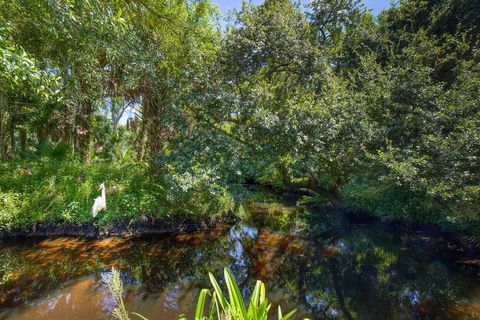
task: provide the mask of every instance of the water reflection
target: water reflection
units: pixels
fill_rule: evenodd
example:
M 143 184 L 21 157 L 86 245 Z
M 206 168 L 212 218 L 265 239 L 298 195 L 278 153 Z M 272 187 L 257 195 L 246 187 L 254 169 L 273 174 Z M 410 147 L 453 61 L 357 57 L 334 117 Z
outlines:
M 230 229 L 228 241 L 231 248 L 229 251 L 230 261 L 227 266 L 232 272 L 240 285 L 244 283 L 247 279 L 249 274 L 249 270 L 251 266 L 250 260 L 245 251 L 251 247 L 251 243 L 258 237 L 258 229 L 242 223 L 240 223 Z M 243 295 L 248 296 L 247 288 L 244 286 Z
M 330 319 L 480 319 L 480 281 L 476 262 L 479 257 L 465 256 L 461 247 L 451 245 L 438 237 L 412 233 L 399 233 L 380 223 L 363 223 L 353 222 L 335 213 L 305 213 L 299 215 L 292 210 L 263 205 L 251 208 L 253 220 L 230 227 L 226 226 L 204 233 L 184 234 L 166 237 L 114 238 L 99 240 L 76 238 L 63 238 L 35 240 L 4 244 L 0 250 L 0 319 L 108 319 L 114 304 L 101 277 L 108 277 L 111 265 L 119 268 L 126 287 L 125 300 L 129 309 L 144 314 L 152 319 L 176 319 L 179 314 L 192 315 L 199 289 L 209 286 L 208 271 L 220 277 L 223 267 L 228 266 L 238 280 L 244 295 L 249 295 L 256 278 L 264 281 L 274 310 L 279 303 L 286 309 L 299 308 L 295 318 Z

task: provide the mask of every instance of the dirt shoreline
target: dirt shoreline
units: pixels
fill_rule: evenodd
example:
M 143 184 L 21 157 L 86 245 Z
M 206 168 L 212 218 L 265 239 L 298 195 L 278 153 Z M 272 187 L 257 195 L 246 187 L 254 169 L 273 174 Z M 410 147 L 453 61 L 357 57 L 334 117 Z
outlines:
M 92 238 L 104 238 L 114 236 L 156 235 L 193 232 L 212 229 L 220 225 L 232 225 L 236 222 L 237 218 L 234 214 L 227 214 L 215 219 L 199 218 L 201 219 L 187 218 L 169 218 L 161 220 L 147 221 L 128 224 L 122 223 L 112 227 L 99 226 L 94 223 L 89 223 L 81 225 L 75 225 L 67 223 L 62 223 L 58 224 L 52 223 L 44 223 L 36 225 L 26 229 L 8 230 L 10 231 L 0 230 L 0 240 L 9 240 L 17 238 L 36 237 L 47 237 L 68 236 Z

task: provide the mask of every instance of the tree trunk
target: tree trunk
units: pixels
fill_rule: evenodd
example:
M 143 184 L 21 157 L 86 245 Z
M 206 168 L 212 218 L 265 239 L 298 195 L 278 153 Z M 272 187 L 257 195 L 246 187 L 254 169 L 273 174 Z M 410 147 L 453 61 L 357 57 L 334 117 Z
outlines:
M 291 180 L 289 171 L 286 165 L 282 160 L 278 161 L 276 166 L 281 178 L 283 187 L 287 189 L 288 190 L 293 189 L 292 181 Z
M 144 114 L 146 117 L 147 137 L 149 153 L 150 168 L 153 172 L 157 172 L 159 170 L 158 157 L 162 154 L 165 141 L 165 131 L 162 123 L 162 119 L 164 108 L 164 101 L 153 95 L 151 91 L 147 91 L 145 95 Z
M 345 302 L 344 295 L 343 297 L 341 278 L 341 273 L 338 266 L 338 261 L 336 258 L 329 259 L 328 268 L 331 271 L 332 281 L 335 293 L 336 294 L 340 309 L 345 317 L 345 318 L 349 320 L 353 319 L 353 318 Z
M 0 92 L 0 140 L 1 158 L 4 162 L 12 158 L 11 149 L 10 150 L 11 145 L 9 140 L 10 117 L 7 109 L 8 105 L 7 97 Z
M 86 101 L 81 103 L 80 109 L 77 115 L 76 123 L 76 127 L 75 148 L 79 155 L 81 160 L 88 163 L 90 160 L 90 148 L 91 126 L 91 121 L 93 110 L 93 105 L 90 101 Z
M 330 201 L 332 204 L 339 205 L 342 203 L 342 199 L 339 192 L 338 187 L 334 187 L 330 189 L 325 188 L 321 186 L 317 178 L 317 174 L 311 169 L 309 169 L 309 175 L 310 189 L 315 192 L 319 194 Z
M 135 131 L 136 134 L 135 145 L 137 157 L 137 161 L 139 162 L 143 162 L 145 157 L 146 139 L 146 121 L 142 119 L 138 127 Z
M 156 164 L 156 160 L 161 154 L 163 150 L 164 142 L 162 138 L 162 128 L 160 115 L 157 109 L 160 106 L 152 104 L 152 111 L 151 116 L 149 120 L 148 134 L 148 138 L 150 153 L 150 160 L 153 161 L 152 164 Z
M 21 128 L 19 131 L 20 149 L 20 150 L 22 153 L 26 152 L 27 146 L 27 139 L 28 141 L 27 131 L 25 128 Z
M 42 126 L 40 127 L 38 127 L 36 131 L 37 139 L 39 144 L 44 143 L 46 141 L 47 137 L 46 131 L 44 127 Z
M 10 120 L 10 129 L 9 133 L 10 137 L 10 151 L 11 153 L 10 158 L 13 158 L 15 152 L 16 146 L 15 136 L 15 132 L 13 124 L 12 124 Z

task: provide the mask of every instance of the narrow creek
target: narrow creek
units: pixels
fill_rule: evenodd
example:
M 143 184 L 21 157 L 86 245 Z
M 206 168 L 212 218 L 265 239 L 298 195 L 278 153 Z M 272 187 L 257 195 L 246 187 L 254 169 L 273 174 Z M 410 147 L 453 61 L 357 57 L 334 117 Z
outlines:
M 110 319 L 113 302 L 102 276 L 108 276 L 112 265 L 118 267 L 126 288 L 125 299 L 128 309 L 142 314 L 151 319 L 177 319 L 180 314 L 192 317 L 200 288 L 209 287 L 208 272 L 212 272 L 219 279 L 225 266 L 231 270 L 240 284 L 244 296 L 248 296 L 256 278 L 266 282 L 268 299 L 273 303 L 273 311 L 279 303 L 284 310 L 299 308 L 294 318 L 327 319 L 480 319 L 480 252 L 477 258 L 459 245 L 452 244 L 439 234 L 428 234 L 417 231 L 404 232 L 379 221 L 360 221 L 337 212 L 303 212 L 299 214 L 292 208 L 277 205 L 255 204 L 248 209 L 249 217 L 232 226 L 220 226 L 213 230 L 191 234 L 97 239 L 74 238 L 70 237 L 18 239 L 0 244 L 0 319 Z

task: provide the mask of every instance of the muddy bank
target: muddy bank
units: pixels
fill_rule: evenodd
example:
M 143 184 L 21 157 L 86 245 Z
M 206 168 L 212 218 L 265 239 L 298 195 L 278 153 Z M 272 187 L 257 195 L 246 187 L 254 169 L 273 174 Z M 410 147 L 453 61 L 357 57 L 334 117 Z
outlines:
M 200 231 L 214 228 L 220 225 L 233 225 L 237 219 L 235 215 L 230 213 L 214 218 L 200 217 L 202 218 L 188 217 L 167 217 L 161 220 L 153 219 L 147 219 L 141 222 L 128 223 L 124 222 L 118 223 L 113 226 L 105 226 L 99 225 L 94 222 L 80 225 L 65 223 L 47 223 L 37 224 L 29 228 L 6 231 L 0 231 L 0 239 L 4 240 L 22 237 L 40 237 L 63 236 L 69 236 L 97 238 L 102 238 L 114 236 L 124 236 L 158 234 L 169 234 Z

